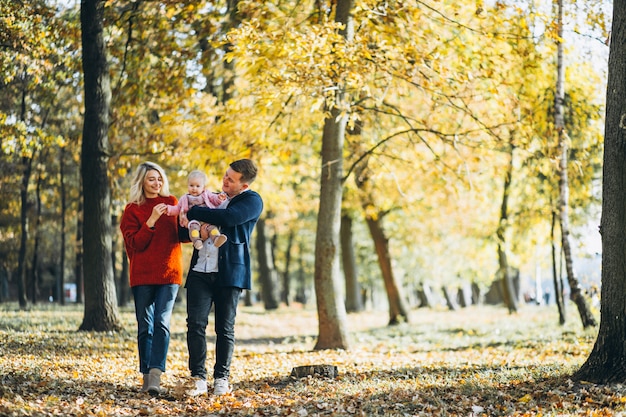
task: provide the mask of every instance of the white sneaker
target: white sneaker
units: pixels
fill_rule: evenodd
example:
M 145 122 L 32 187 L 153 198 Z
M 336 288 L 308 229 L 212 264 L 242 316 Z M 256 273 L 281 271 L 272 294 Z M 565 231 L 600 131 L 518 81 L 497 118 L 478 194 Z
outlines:
M 186 394 L 193 397 L 203 395 L 207 393 L 207 381 L 199 377 L 194 377 L 194 388 L 191 389 L 186 391 Z
M 230 393 L 231 392 L 231 388 L 229 384 L 227 376 L 222 378 L 218 378 L 214 380 L 214 395 L 219 396 Z

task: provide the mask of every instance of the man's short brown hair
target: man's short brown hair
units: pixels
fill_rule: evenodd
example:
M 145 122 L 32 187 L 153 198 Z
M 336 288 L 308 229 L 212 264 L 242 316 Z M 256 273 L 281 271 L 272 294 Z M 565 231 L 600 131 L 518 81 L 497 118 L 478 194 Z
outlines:
M 256 178 L 258 170 L 256 166 L 252 160 L 248 159 L 241 159 L 231 163 L 230 166 L 234 171 L 240 173 L 241 177 L 240 181 L 243 183 L 251 184 Z

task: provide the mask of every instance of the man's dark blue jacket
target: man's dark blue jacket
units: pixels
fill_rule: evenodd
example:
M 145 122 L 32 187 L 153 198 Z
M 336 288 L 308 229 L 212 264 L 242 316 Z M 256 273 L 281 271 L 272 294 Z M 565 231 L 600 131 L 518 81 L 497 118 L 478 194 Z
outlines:
M 251 289 L 250 236 L 263 210 L 263 201 L 257 192 L 250 190 L 246 190 L 231 199 L 226 209 L 216 209 L 195 206 L 190 209 L 187 214 L 188 219 L 202 221 L 219 227 L 222 234 L 227 235 L 227 241 L 219 248 L 218 273 L 218 285 L 225 287 L 235 287 L 245 289 Z M 198 256 L 198 250 L 194 250 L 191 262 L 192 267 L 196 263 Z

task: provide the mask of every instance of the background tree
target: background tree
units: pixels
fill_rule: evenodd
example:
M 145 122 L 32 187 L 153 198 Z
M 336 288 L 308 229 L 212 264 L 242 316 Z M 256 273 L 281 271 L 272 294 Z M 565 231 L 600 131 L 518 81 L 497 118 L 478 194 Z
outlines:
M 81 17 L 85 106 L 81 163 L 84 216 L 84 230 L 83 235 L 88 237 L 83 240 L 85 287 L 85 302 L 84 317 L 80 329 L 101 331 L 118 330 L 121 326 L 118 312 L 111 254 L 111 204 L 108 163 L 110 152 L 108 138 L 110 101 L 111 97 L 109 69 L 104 38 L 104 10 L 105 2 L 101 0 L 86 0 L 81 3 Z
M 345 75 L 339 72 L 333 84 L 335 88 L 329 100 L 328 113 L 324 121 L 322 140 L 320 180 L 320 194 L 316 236 L 315 257 L 315 285 L 319 326 L 318 339 L 314 349 L 346 349 L 350 346 L 346 325 L 346 314 L 344 301 L 341 297 L 339 266 L 341 205 L 343 185 L 343 146 L 348 122 L 346 112 L 348 107 L 346 94 Z M 340 26 L 339 33 L 347 45 L 352 41 L 354 34 L 354 23 L 352 14 L 353 0 L 338 0 L 335 6 L 335 20 Z M 336 48 L 341 49 L 345 46 L 337 39 Z
M 626 316 L 624 312 L 626 304 L 626 269 L 624 263 L 626 256 L 626 241 L 623 234 L 626 229 L 626 205 L 624 200 L 626 185 L 626 135 L 623 128 L 624 115 L 626 111 L 626 32 L 626 2 L 614 2 L 613 9 L 606 103 L 605 139 L 604 145 L 601 230 L 602 240 L 602 266 L 601 315 L 598 335 L 592 351 L 586 361 L 574 375 L 575 380 L 589 381 L 597 383 L 624 382 L 626 378 Z
M 571 299 L 576 304 L 584 327 L 595 326 L 596 322 L 590 311 L 575 273 L 573 265 L 571 243 L 570 244 L 569 205 L 568 158 L 569 138 L 566 131 L 563 111 L 564 101 L 564 73 L 563 50 L 563 0 L 558 0 L 557 37 L 557 73 L 555 103 L 555 126 L 560 156 L 559 161 L 559 208 L 562 244 L 564 254 Z

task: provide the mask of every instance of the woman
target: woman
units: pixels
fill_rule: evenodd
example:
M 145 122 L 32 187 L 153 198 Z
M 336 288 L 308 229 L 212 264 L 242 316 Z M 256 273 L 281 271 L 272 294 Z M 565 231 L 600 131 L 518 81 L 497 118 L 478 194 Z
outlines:
M 138 330 L 137 336 L 140 371 L 143 375 L 143 385 L 140 391 L 155 394 L 161 393 L 160 378 L 165 367 L 170 337 L 170 321 L 175 300 L 182 281 L 182 251 L 178 236 L 177 218 L 165 215 L 168 205 L 177 205 L 177 199 L 169 194 L 169 186 L 167 178 L 162 168 L 154 163 L 147 162 L 141 164 L 137 169 L 130 188 L 130 200 L 125 208 L 120 225 L 130 266 L 130 284 L 134 299 Z

